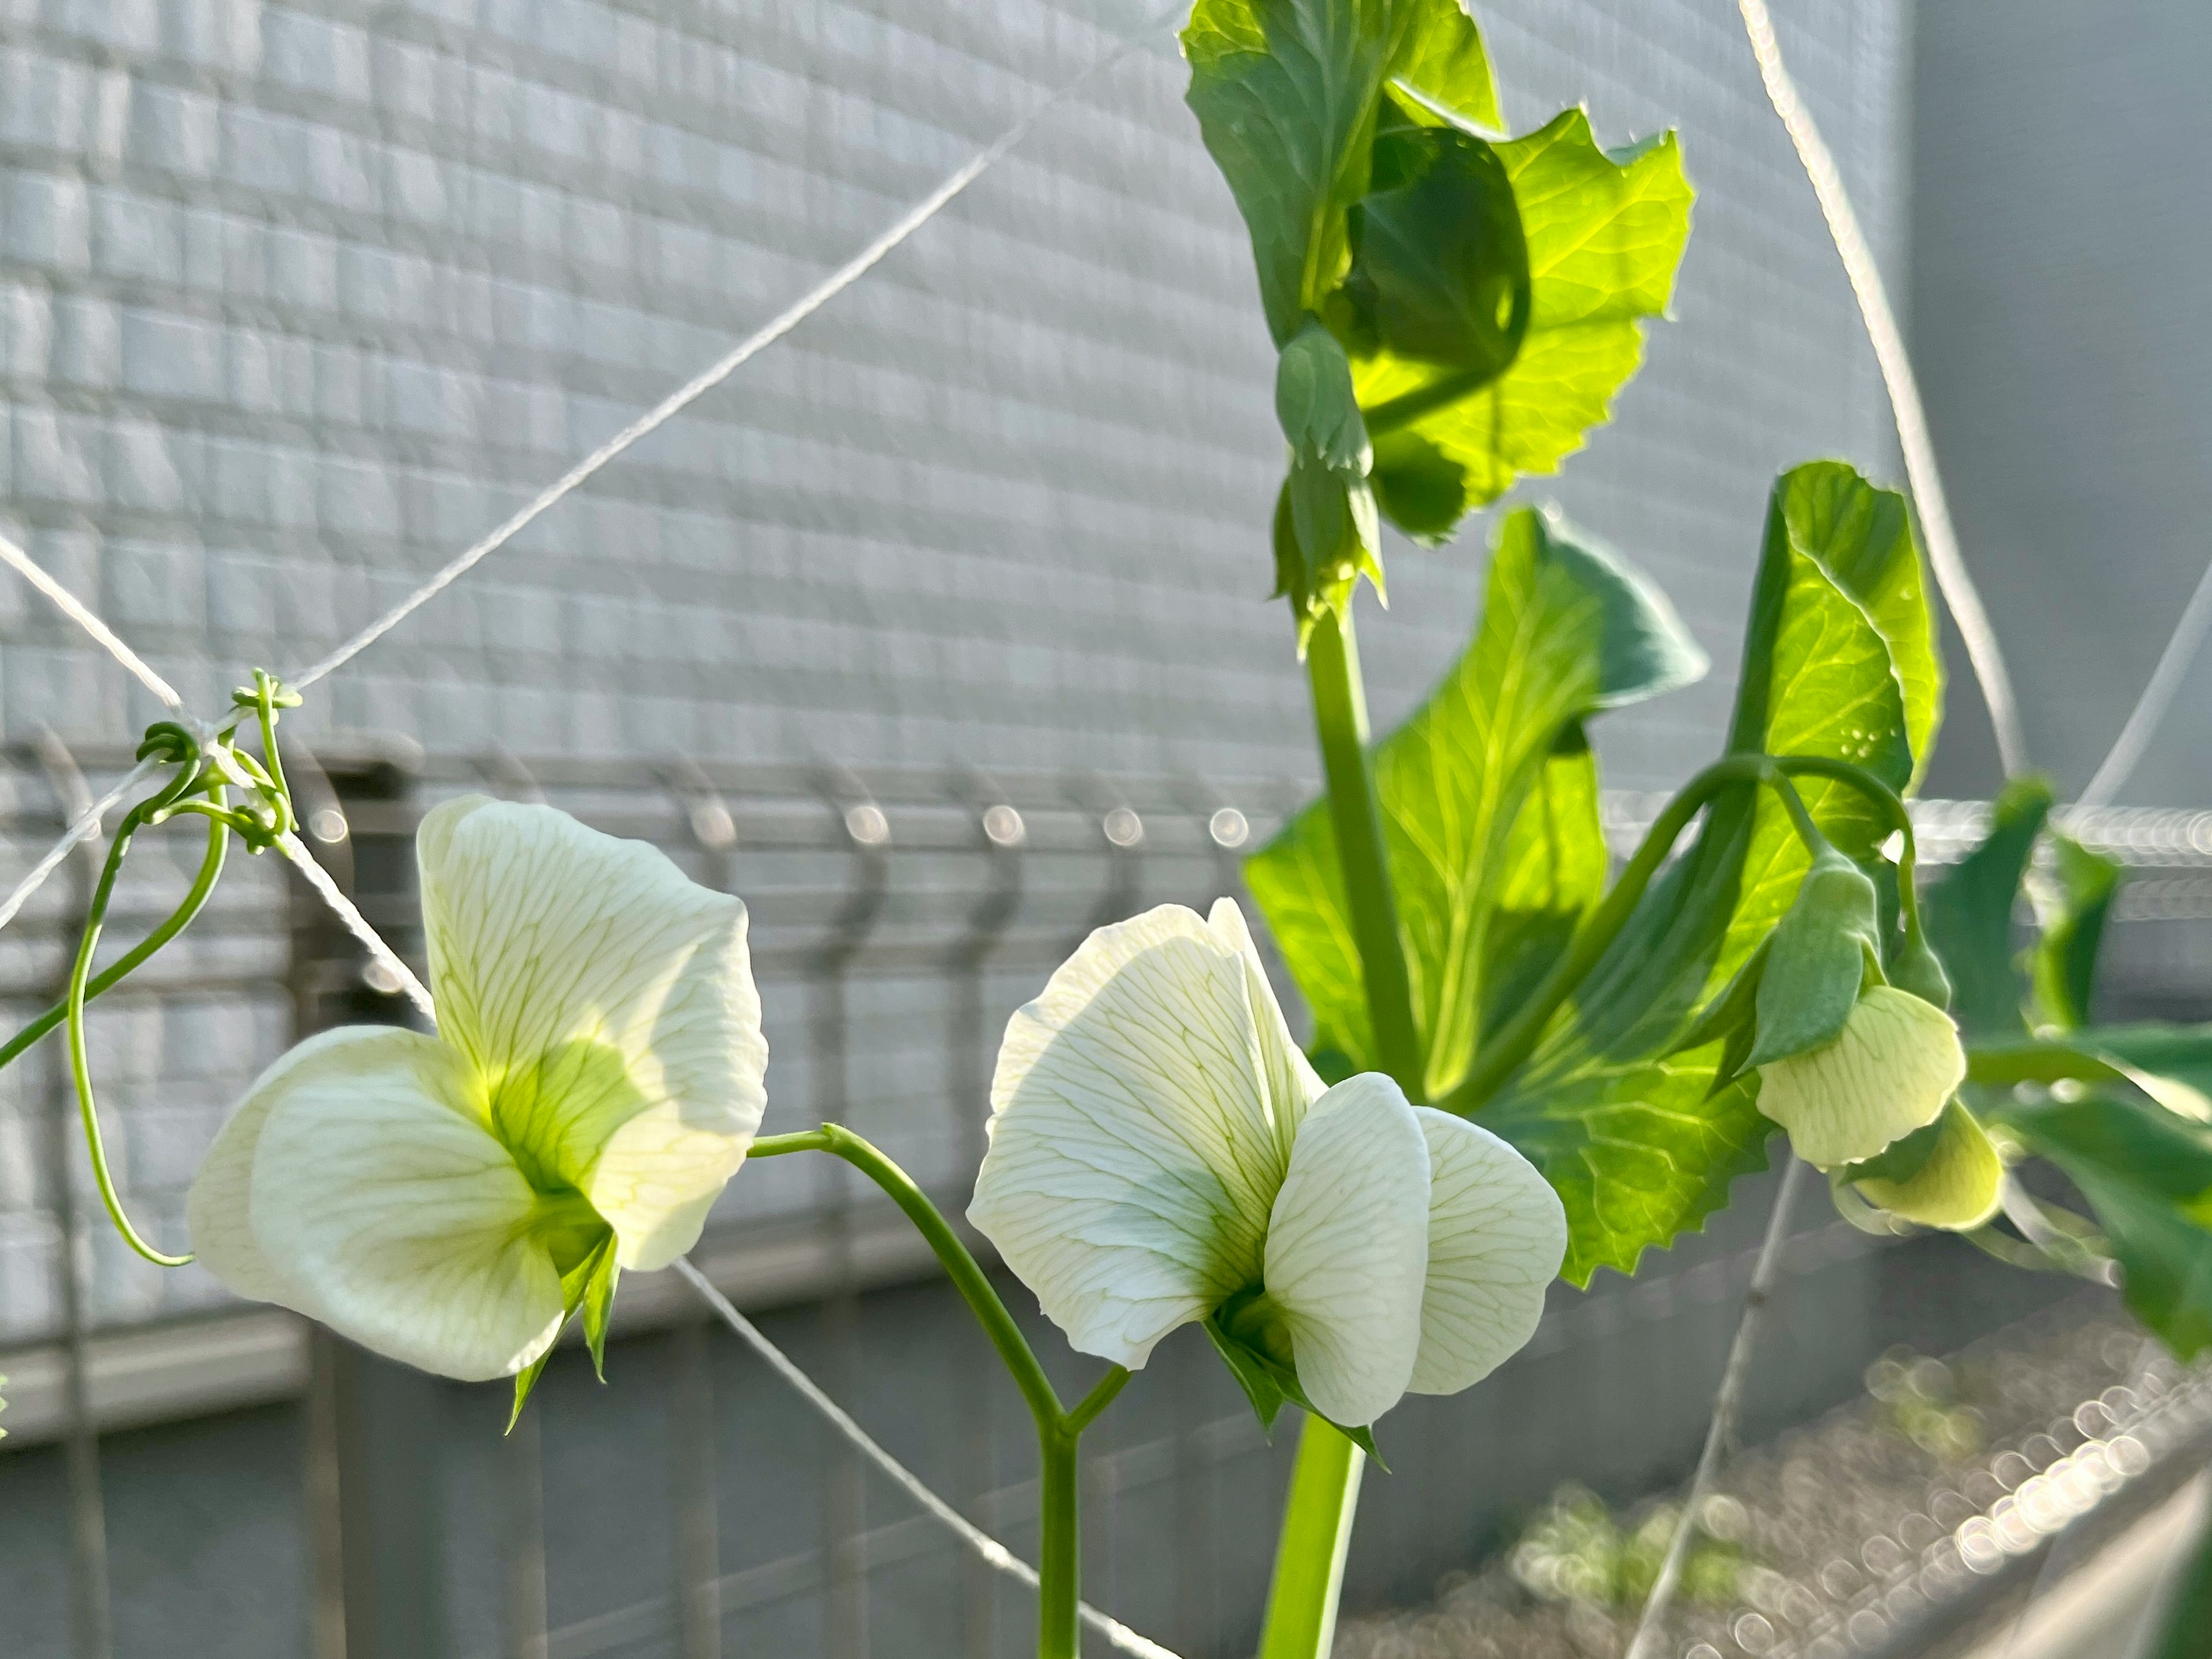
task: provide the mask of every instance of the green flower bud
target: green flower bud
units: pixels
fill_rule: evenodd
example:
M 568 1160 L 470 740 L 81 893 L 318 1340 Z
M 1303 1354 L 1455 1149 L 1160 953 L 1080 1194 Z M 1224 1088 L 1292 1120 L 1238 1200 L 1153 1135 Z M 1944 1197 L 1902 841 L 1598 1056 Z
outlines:
M 1947 970 L 1917 926 L 1908 930 L 1887 966 L 1887 976 L 1890 983 L 1942 1009 L 1950 1008 L 1953 990 Z
M 1773 930 L 1756 997 L 1758 1036 L 1746 1063 L 1760 1066 L 1834 1042 L 1842 1034 L 1870 974 L 1879 983 L 1879 905 L 1875 884 L 1859 867 L 1832 847 L 1824 847 L 1815 856 L 1789 910 Z

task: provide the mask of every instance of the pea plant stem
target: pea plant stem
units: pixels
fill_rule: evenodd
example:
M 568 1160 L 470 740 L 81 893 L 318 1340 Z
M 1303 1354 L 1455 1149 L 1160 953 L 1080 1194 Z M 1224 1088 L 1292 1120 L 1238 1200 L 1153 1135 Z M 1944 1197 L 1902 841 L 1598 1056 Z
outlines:
M 1258 1659 L 1315 1659 L 1328 1653 L 1332 1644 L 1343 1570 L 1353 1528 L 1358 1492 L 1365 1459 L 1361 1449 L 1327 1422 L 1309 1414 L 1303 1426 L 1271 1583 L 1267 1615 Z
M 1327 611 L 1314 624 L 1308 645 L 1307 666 L 1332 822 L 1361 968 L 1377 1059 L 1414 1102 L 1425 1100 L 1425 1064 L 1415 1022 L 1382 825 L 1368 749 L 1369 726 L 1352 619 L 1348 604 L 1341 614 Z
M 899 1166 L 866 1139 L 835 1123 L 814 1130 L 759 1139 L 750 1151 L 754 1158 L 818 1151 L 841 1158 L 868 1176 L 897 1205 L 931 1247 L 1009 1370 L 1036 1422 L 1041 1462 L 1041 1521 L 1039 1659 L 1079 1659 L 1079 1441 L 1083 1432 L 1128 1382 L 1129 1371 L 1116 1365 L 1073 1408 L 1066 1407 L 988 1276 L 945 1216 Z
M 1661 1651 L 1662 1628 L 1679 1584 L 1700 1513 L 1717 1477 L 1722 1455 L 1735 1436 L 1757 1333 L 1778 1273 L 1794 1199 L 1806 1166 L 1792 1156 L 1785 1164 L 1740 1320 L 1717 1393 L 1713 1414 L 1693 1478 L 1625 1659 L 1654 1659 Z
M 1426 1099 L 1426 1064 L 1416 1023 L 1369 745 L 1369 727 L 1352 618 L 1348 603 L 1341 612 L 1327 611 L 1313 624 L 1306 660 L 1331 817 L 1378 1061 L 1415 1103 Z M 1261 1639 L 1262 1659 L 1321 1659 L 1332 1645 L 1339 1594 L 1364 1460 L 1360 1449 L 1329 1425 L 1309 1414 L 1302 1425 L 1297 1457 L 1278 1546 Z

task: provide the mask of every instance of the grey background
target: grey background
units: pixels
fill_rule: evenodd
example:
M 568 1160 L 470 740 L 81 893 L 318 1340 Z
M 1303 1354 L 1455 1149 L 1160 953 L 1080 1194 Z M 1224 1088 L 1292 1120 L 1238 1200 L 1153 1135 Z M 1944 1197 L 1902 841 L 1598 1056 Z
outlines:
M 476 3 L 282 7 L 222 0 L 9 0 L 0 69 L 0 399 L 7 519 L 203 707 L 253 664 L 298 666 L 365 621 L 582 452 L 790 299 L 1110 41 L 1090 7 L 1020 0 L 984 5 Z M 1243 228 L 1181 103 L 1182 65 L 1156 49 L 1106 71 L 880 270 L 333 682 L 307 718 L 323 727 L 404 732 L 435 750 L 900 760 L 1276 776 L 1311 771 L 1303 701 L 1261 531 L 1279 471 L 1268 353 Z M 1729 659 L 1768 482 L 1791 461 L 1840 452 L 1887 471 L 1886 423 L 1844 285 L 1724 0 L 1512 0 L 1482 9 L 1513 122 L 1528 128 L 1581 98 L 1607 143 L 1679 125 L 1700 201 L 1674 322 L 1654 329 L 1650 365 L 1559 493 L 1662 581 L 1723 665 Z M 1904 79 L 1897 3 L 1791 6 L 1791 52 L 1884 248 L 1902 231 Z M 152 716 L 148 700 L 11 580 L 0 727 L 112 740 Z M 1391 560 L 1396 613 L 1369 645 L 1378 714 L 1405 708 L 1467 635 L 1486 532 L 1474 524 L 1449 551 Z M 1709 750 L 1726 668 L 1706 688 L 1616 724 L 1620 781 L 1662 784 Z

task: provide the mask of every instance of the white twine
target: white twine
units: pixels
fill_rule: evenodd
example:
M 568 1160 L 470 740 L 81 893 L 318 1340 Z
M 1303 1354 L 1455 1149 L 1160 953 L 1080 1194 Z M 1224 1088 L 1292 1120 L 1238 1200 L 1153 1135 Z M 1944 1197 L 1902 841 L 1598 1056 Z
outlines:
M 327 655 L 286 681 L 295 689 L 313 685 L 368 647 L 488 556 L 499 549 L 614 459 L 718 386 L 760 351 L 790 332 L 873 268 L 1012 149 L 1048 112 L 1094 75 L 1116 63 L 1161 25 L 1180 13 L 1187 0 L 1179 2 L 1055 88 L 993 142 L 945 178 L 854 256 L 729 352 L 595 449 L 495 529 L 459 555 L 411 593 Z
M 1768 98 L 1787 130 L 1810 182 L 1858 304 L 1888 395 L 1911 490 L 1937 584 L 1958 627 L 1990 718 L 2003 769 L 2009 777 L 2029 769 L 2027 749 L 2016 701 L 1998 639 L 1959 548 L 1917 379 L 1879 269 L 1844 187 L 1839 169 L 1784 64 L 1766 0 L 1737 0 Z
M 2170 708 L 2212 623 L 2212 562 L 2208 564 L 2135 706 L 2076 804 L 2086 807 L 2108 803 L 2129 779 Z
M 180 695 L 76 595 L 36 563 L 23 549 L 5 537 L 0 537 L 0 561 L 9 565 L 107 650 L 115 659 L 173 711 L 184 705 Z
M 691 1261 L 680 1256 L 672 1265 L 720 1318 L 875 1466 L 932 1516 L 956 1534 L 988 1566 L 1034 1589 L 1039 1586 L 1038 1571 L 965 1518 L 885 1450 L 872 1437 L 732 1304 Z M 1079 1619 L 1118 1650 L 1146 1659 L 1177 1659 L 1172 1652 L 1085 1603 L 1079 1603 Z
M 288 831 L 276 841 L 279 851 L 298 869 L 311 886 L 339 918 L 349 933 L 368 951 L 373 959 L 384 968 L 422 1015 L 434 1021 L 435 1012 L 431 994 L 401 957 L 386 943 L 295 834 Z

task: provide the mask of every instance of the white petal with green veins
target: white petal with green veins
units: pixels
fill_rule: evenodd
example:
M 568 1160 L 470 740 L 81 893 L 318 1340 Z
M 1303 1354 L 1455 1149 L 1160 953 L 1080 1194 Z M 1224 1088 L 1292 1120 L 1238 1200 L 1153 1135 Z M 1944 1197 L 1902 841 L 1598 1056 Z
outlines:
M 1761 1066 L 1759 1109 L 1789 1132 L 1795 1153 L 1819 1168 L 1830 1169 L 1873 1158 L 1894 1140 L 1935 1121 L 1965 1078 L 1966 1059 L 1955 1025 L 1948 1014 L 1906 992 L 1878 985 L 1862 995 L 1838 1039 L 1820 1048 Z
M 1186 907 L 1164 906 L 1095 932 L 1009 1024 L 994 1079 L 990 1143 L 969 1213 L 1078 1349 L 1135 1369 L 1168 1330 L 1206 1316 L 1225 1297 L 1258 1279 L 1268 1211 L 1284 1167 L 1244 951 Z
M 343 1027 L 312 1036 L 289 1051 L 266 1069 L 218 1133 L 195 1177 L 187 1197 L 186 1218 L 196 1260 L 233 1292 L 252 1299 L 275 1302 L 312 1315 L 302 1301 L 304 1295 L 264 1255 L 252 1232 L 250 1200 L 254 1161 L 270 1108 L 295 1079 L 343 1078 L 350 1074 L 356 1045 L 388 1045 L 392 1027 Z
M 1542 1315 L 1547 1287 L 1559 1271 L 1566 1247 L 1566 1223 L 1561 1200 L 1529 1161 L 1502 1139 L 1462 1118 L 1427 1108 L 1414 1109 L 1426 1139 L 1431 1170 L 1428 1263 L 1421 1314 L 1421 1341 L 1409 1391 L 1440 1395 L 1456 1393 L 1486 1376 L 1530 1340 Z
M 1395 1082 L 1381 1073 L 1362 1073 L 1328 1090 L 1305 1116 L 1273 1211 L 1266 1247 L 1265 1286 L 1291 1337 L 1299 1383 L 1316 1409 L 1333 1421 L 1353 1427 L 1370 1424 L 1396 1403 L 1408 1388 L 1420 1345 L 1422 1303 L 1428 1258 L 1430 1162 L 1424 1130 Z
M 746 944 L 746 911 L 739 900 L 694 884 L 657 848 L 599 834 L 553 809 L 470 797 L 444 804 L 427 816 L 417 838 L 429 963 L 441 1038 L 474 1063 L 471 1102 L 540 1188 L 572 1186 L 584 1192 L 616 1231 L 622 1266 L 660 1267 L 695 1243 L 708 1207 L 742 1161 L 763 1111 L 766 1050 Z
M 460 1069 L 439 1040 L 396 1028 L 331 1048 L 269 1082 L 247 1206 L 255 1243 L 295 1294 L 276 1298 L 321 1319 L 353 1340 L 396 1359 L 465 1381 L 511 1375 L 551 1344 L 563 1316 L 560 1269 L 532 1225 L 542 1202 L 507 1151 L 457 1102 Z

